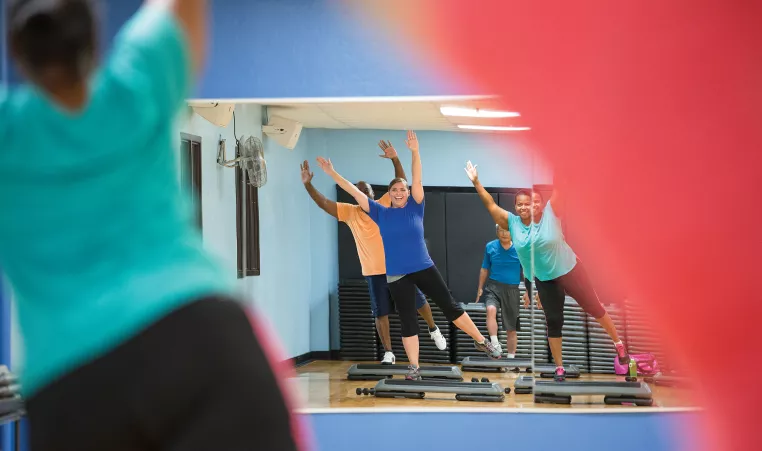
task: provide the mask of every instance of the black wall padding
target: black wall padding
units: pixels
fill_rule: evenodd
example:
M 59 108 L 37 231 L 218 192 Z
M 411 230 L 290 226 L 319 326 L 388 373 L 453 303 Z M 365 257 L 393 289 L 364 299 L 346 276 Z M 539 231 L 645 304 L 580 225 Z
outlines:
M 446 283 L 450 282 L 448 275 L 450 272 L 450 262 L 447 251 L 446 244 L 447 233 L 445 193 L 425 190 L 424 232 L 430 256 L 440 272 Z
M 480 270 L 486 244 L 496 238 L 495 229 L 495 224 L 476 193 L 446 193 L 446 200 L 447 250 L 449 273 L 449 288 L 458 302 L 468 303 L 475 302 Z M 497 194 L 491 195 L 497 203 Z
M 340 338 L 340 352 L 342 360 L 376 361 L 378 352 L 378 337 L 375 326 L 375 321 L 371 313 L 370 302 L 366 280 L 346 280 L 339 284 L 339 316 Z

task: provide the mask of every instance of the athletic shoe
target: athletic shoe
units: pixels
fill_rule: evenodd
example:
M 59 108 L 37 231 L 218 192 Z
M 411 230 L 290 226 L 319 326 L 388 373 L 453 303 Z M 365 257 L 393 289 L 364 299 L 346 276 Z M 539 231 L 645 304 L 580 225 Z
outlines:
M 440 350 L 445 350 L 447 346 L 447 343 L 438 326 L 434 331 L 429 332 L 431 337 L 435 343 L 436 347 Z
M 406 380 L 422 380 L 422 377 L 421 377 L 419 368 L 411 365 L 409 366 L 408 367 L 409 371 L 405 377 Z
M 391 351 L 386 351 L 382 360 L 381 363 L 386 365 L 390 365 L 395 364 L 396 360 L 395 356 L 394 355 Z
M 561 367 L 557 367 L 554 376 L 554 381 L 559 382 L 565 381 L 565 369 Z
M 501 351 L 496 348 L 490 341 L 486 340 L 482 344 L 474 340 L 474 345 L 477 350 L 484 352 L 493 359 L 500 359 L 501 355 Z
M 492 345 L 496 348 L 498 352 L 502 355 L 503 351 L 500 343 L 499 342 L 497 343 L 492 343 Z
M 620 365 L 628 365 L 629 363 L 630 358 L 625 348 L 624 344 L 620 342 L 620 343 L 615 344 L 616 349 L 618 358 L 618 361 Z

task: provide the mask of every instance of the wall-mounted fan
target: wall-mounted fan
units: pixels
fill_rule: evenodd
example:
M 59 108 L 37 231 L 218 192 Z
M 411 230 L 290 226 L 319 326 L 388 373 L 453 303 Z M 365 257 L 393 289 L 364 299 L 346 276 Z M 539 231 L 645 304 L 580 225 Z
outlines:
M 225 153 L 225 140 L 220 139 L 218 147 L 217 163 L 226 167 L 234 167 L 237 165 L 244 170 L 245 178 L 249 184 L 258 188 L 264 186 L 267 181 L 267 170 L 262 141 L 254 136 L 250 136 L 236 141 L 236 158 L 227 161 Z

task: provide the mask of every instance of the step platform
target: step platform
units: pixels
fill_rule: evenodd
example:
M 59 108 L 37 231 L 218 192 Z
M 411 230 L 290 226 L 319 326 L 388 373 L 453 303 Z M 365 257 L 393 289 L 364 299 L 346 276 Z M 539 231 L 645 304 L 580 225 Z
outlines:
M 570 404 L 572 396 L 604 395 L 604 404 L 623 405 L 651 406 L 653 402 L 651 389 L 645 382 L 601 381 L 565 381 L 561 382 L 549 381 L 536 381 L 530 376 L 521 376 L 515 381 L 514 390 L 516 394 L 530 394 L 534 392 L 535 403 Z
M 488 382 L 459 382 L 424 380 L 382 379 L 372 389 L 355 389 L 358 395 L 362 394 L 371 395 L 381 398 L 398 398 L 423 399 L 426 393 L 440 393 L 455 394 L 455 399 L 460 401 L 501 402 L 505 400 L 505 393 L 510 393 L 510 388 L 503 389 L 498 383 Z
M 487 357 L 466 356 L 461 363 L 462 371 L 485 372 L 495 371 L 500 372 L 507 370 L 517 372 L 521 370 L 528 372 L 538 372 L 542 378 L 553 378 L 556 366 L 554 364 L 540 363 L 533 365 L 532 359 L 502 359 L 494 360 Z M 565 365 L 566 373 L 566 378 L 579 378 L 580 374 L 580 369 L 575 365 Z
M 380 380 L 397 376 L 405 376 L 408 372 L 408 365 L 369 364 L 352 364 L 347 371 L 347 380 Z M 419 369 L 422 378 L 426 380 L 443 380 L 462 381 L 463 377 L 461 369 L 456 366 L 421 366 Z

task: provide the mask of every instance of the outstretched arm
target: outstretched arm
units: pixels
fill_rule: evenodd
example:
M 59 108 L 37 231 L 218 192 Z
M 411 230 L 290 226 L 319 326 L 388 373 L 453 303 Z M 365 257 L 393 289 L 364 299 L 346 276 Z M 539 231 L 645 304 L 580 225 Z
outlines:
M 412 175 L 411 194 L 414 200 L 419 204 L 423 202 L 424 198 L 424 192 L 422 184 L 422 166 L 419 151 L 419 145 L 416 134 L 412 131 L 408 131 L 408 136 L 406 143 L 412 154 Z
M 300 166 L 301 172 L 301 179 L 307 191 L 317 206 L 332 216 L 338 219 L 337 204 L 320 193 L 311 183 L 314 173 L 310 172 L 308 161 L 305 160 Z
M 206 53 L 207 31 L 207 0 L 145 0 L 145 4 L 151 6 L 167 7 L 172 11 L 185 32 L 188 41 L 190 53 L 192 60 L 194 74 L 199 73 L 205 61 Z
M 554 174 L 553 187 L 553 191 L 550 200 L 551 207 L 553 211 L 557 217 L 561 217 L 564 212 L 563 197 L 561 193 L 563 192 L 563 186 L 559 187 L 559 183 L 562 184 L 564 182 L 562 178 Z
M 361 208 L 366 212 L 370 212 L 369 201 L 367 196 L 363 193 L 353 184 L 336 172 L 330 160 L 319 156 L 317 159 L 318 164 L 339 186 L 353 197 Z
M 381 140 L 378 145 L 384 153 L 380 157 L 384 158 L 391 159 L 395 170 L 395 178 L 400 178 L 406 180 L 406 175 L 403 167 L 399 159 L 396 151 L 389 141 L 385 141 Z
M 478 178 L 478 173 L 475 166 L 468 160 L 465 170 L 469 178 L 472 182 L 479 196 L 495 223 L 505 230 L 509 230 L 508 223 L 508 212 L 497 205 L 492 197 L 481 184 Z

